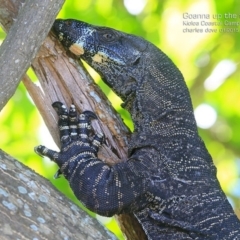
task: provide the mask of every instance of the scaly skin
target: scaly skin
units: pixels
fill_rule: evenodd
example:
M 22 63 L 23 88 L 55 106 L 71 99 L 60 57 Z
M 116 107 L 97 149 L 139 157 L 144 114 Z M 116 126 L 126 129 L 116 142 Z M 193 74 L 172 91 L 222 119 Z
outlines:
M 124 33 L 108 28 L 98 27 L 75 20 L 56 20 L 53 27 L 54 32 L 65 47 L 88 63 L 100 74 L 103 79 L 124 101 L 123 105 L 131 114 L 134 124 L 134 130 L 129 143 L 129 158 L 127 162 L 110 167 L 96 157 L 97 146 L 102 142 L 101 137 L 97 137 L 97 142 L 91 142 L 86 126 L 90 124 L 87 115 L 82 114 L 87 123 L 83 130 L 81 127 L 72 134 L 72 129 L 76 129 L 77 117 L 72 125 L 68 121 L 68 112 L 62 113 L 64 108 L 58 106 L 60 114 L 60 131 L 63 145 L 59 154 L 41 146 L 36 148 L 37 152 L 51 158 L 60 166 L 60 170 L 68 180 L 76 196 L 87 207 L 98 214 L 109 216 L 125 212 L 133 212 L 142 226 L 149 239 L 240 239 L 240 223 L 227 200 L 216 177 L 216 170 L 211 157 L 198 134 L 191 101 L 188 90 L 181 73 L 167 56 L 153 45 L 142 38 Z

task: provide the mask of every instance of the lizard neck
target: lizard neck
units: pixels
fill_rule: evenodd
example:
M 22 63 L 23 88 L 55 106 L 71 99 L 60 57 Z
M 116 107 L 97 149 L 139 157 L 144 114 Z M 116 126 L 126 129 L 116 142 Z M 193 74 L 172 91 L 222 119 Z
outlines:
M 164 141 L 165 138 L 168 142 L 170 136 L 175 137 L 177 133 L 186 135 L 186 131 L 189 135 L 195 135 L 197 131 L 196 123 L 194 118 L 192 105 L 188 89 L 181 73 L 167 56 L 154 46 L 150 44 L 148 52 L 144 57 L 141 64 L 143 69 L 140 73 L 145 73 L 135 78 L 138 78 L 136 91 L 126 98 L 124 105 L 130 112 L 134 123 L 134 141 L 139 142 L 141 138 L 146 143 L 155 136 L 156 141 Z

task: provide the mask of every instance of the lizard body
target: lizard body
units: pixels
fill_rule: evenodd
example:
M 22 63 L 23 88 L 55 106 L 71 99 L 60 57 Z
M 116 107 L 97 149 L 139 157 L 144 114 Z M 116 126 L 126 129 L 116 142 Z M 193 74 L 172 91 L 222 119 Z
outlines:
M 68 114 L 66 108 L 59 103 L 55 105 L 60 117 L 59 123 L 62 146 L 60 153 L 55 152 L 42 146 L 36 148 L 37 152 L 54 160 L 59 166 L 61 171 L 68 180 L 73 191 L 80 201 L 91 210 L 101 215 L 108 216 L 123 213 L 133 212 L 142 226 L 149 239 L 240 239 L 240 223 L 227 200 L 216 177 L 216 170 L 211 157 L 198 134 L 191 101 L 189 93 L 182 75 L 178 69 L 166 55 L 156 47 L 142 38 L 108 28 L 95 26 L 75 20 L 56 20 L 53 27 L 54 32 L 65 47 L 84 60 L 96 70 L 107 84 L 124 100 L 123 106 L 130 112 L 134 123 L 134 131 L 129 141 L 129 159 L 125 162 L 110 167 L 96 157 L 97 150 L 102 141 L 102 136 L 96 135 L 93 141 L 89 140 L 89 131 L 90 119 L 89 114 L 84 114 L 78 119 L 73 106 Z

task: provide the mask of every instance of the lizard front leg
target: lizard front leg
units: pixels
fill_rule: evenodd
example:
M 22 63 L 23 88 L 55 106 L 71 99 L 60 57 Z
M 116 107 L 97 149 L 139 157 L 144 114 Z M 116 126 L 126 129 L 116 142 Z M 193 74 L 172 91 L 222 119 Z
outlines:
M 84 112 L 78 116 L 74 106 L 72 105 L 69 110 L 60 102 L 57 102 L 52 105 L 57 111 L 59 118 L 58 124 L 60 133 L 61 147 L 60 152 L 53 151 L 44 146 L 39 146 L 34 149 L 39 155 L 46 156 L 56 162 L 60 169 L 57 174 L 57 176 L 62 173 L 68 181 L 76 197 L 89 209 L 101 215 L 110 216 L 118 213 L 131 211 L 135 210 L 135 205 L 139 207 L 139 204 L 134 204 L 139 196 L 143 194 L 145 187 L 145 178 L 138 169 L 141 168 L 140 162 L 134 159 L 130 160 L 125 163 L 121 163 L 111 167 L 101 161 L 97 156 L 98 149 L 102 143 L 104 137 L 100 134 L 96 134 L 92 138 L 90 128 L 90 122 L 92 118 L 96 118 L 95 114 L 88 111 Z
M 59 116 L 58 127 L 59 125 L 61 147 L 61 151 L 57 152 L 49 149 L 44 146 L 39 146 L 35 148 L 36 153 L 40 155 L 47 156 L 52 160 L 57 163 L 60 168 L 59 174 L 63 173 L 65 177 L 69 180 L 74 175 L 70 174 L 73 167 L 75 168 L 80 159 L 96 159 L 96 156 L 98 149 L 102 142 L 103 137 L 101 133 L 94 136 L 92 140 L 90 140 L 89 135 L 89 131 L 91 127 L 90 122 L 91 119 L 95 119 L 97 118 L 95 114 L 89 111 L 83 112 L 78 118 L 76 110 L 74 105 L 70 105 L 69 113 L 67 109 L 63 104 L 59 102 L 54 102 L 53 106 L 56 110 Z

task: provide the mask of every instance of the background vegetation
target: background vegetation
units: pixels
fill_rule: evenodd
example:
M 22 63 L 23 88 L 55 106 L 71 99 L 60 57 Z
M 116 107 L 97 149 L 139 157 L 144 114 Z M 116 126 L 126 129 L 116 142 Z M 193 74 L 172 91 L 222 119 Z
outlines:
M 239 63 L 240 37 L 238 22 L 240 25 L 240 0 L 223 1 L 211 0 L 197 0 L 193 1 L 187 0 L 124 0 L 87 0 L 83 1 L 75 0 L 67 0 L 58 18 L 76 18 L 97 25 L 103 25 L 141 36 L 152 42 L 168 54 L 182 72 L 189 87 L 199 128 L 199 132 L 213 158 L 218 170 L 218 177 L 222 187 L 239 217 L 240 201 L 240 99 Z M 0 143 L 1 148 L 39 173 L 50 179 L 57 187 L 75 201 L 74 197 L 65 180 L 53 180 L 53 175 L 58 168 L 47 159 L 42 159 L 33 152 L 34 146 L 41 144 L 57 149 L 52 140 L 40 116 L 22 84 L 20 84 L 14 96 L 0 114 L 0 130 L 1 134 Z M 132 130 L 132 124 L 128 114 L 120 106 L 120 101 L 101 81 L 98 75 L 90 68 L 90 72 L 108 96 L 115 107 Z M 210 19 L 183 19 L 183 13 L 196 14 L 210 14 Z M 112 219 L 99 218 L 120 237 L 121 239 L 121 234 Z M 201 22 L 220 22 L 221 26 L 201 26 Z M 200 26 L 186 26 L 192 22 L 198 22 Z M 29 74 L 32 79 L 37 82 L 36 78 L 30 69 Z M 202 33 L 191 32 L 195 29 L 203 29 Z M 204 32 L 208 29 L 216 29 L 217 32 Z M 5 36 L 4 32 L 0 31 L 1 41 Z

